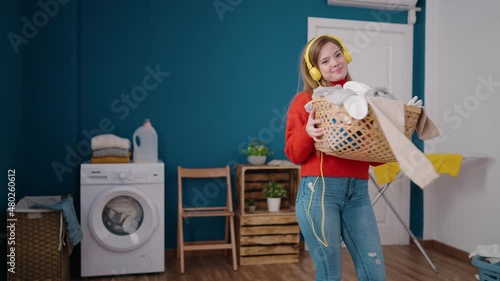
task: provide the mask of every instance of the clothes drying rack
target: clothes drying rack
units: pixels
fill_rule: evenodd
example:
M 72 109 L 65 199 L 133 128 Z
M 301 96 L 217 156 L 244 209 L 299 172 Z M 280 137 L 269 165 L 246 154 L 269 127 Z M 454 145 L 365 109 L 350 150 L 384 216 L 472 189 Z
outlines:
M 387 183 L 382 186 L 380 186 L 374 176 L 370 171 L 369 178 L 378 191 L 378 193 L 372 201 L 372 205 L 373 207 L 382 196 L 387 204 L 401 224 L 405 229 L 410 236 L 412 240 L 418 248 L 427 261 L 434 271 L 434 272 L 439 273 L 438 269 L 432 261 L 425 250 L 420 243 L 416 237 L 391 203 L 385 196 L 384 194 L 391 184 L 402 178 L 404 174 L 400 169 L 393 181 Z M 468 160 L 474 160 L 482 158 L 480 157 L 463 157 L 462 159 L 463 161 Z M 460 163 L 463 164 L 463 162 Z
M 385 197 L 384 193 L 392 183 L 403 177 L 404 173 L 401 171 L 399 171 L 394 181 L 390 182 L 386 184 L 381 187 L 377 182 L 377 181 L 372 174 L 373 173 L 369 173 L 370 180 L 377 189 L 378 193 L 372 201 L 372 205 L 373 207 L 382 196 L 389 207 L 395 215 L 401 224 L 405 229 L 411 237 L 411 238 L 432 268 L 437 274 L 439 271 L 430 258 L 427 253 L 418 240 L 404 221 L 402 217 L 398 213 L 390 201 Z

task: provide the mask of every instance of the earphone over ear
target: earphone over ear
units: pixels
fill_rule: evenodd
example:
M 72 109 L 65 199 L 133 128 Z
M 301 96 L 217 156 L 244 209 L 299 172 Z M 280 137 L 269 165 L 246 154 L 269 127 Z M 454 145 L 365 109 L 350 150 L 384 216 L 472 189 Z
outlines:
M 326 36 L 331 38 L 335 40 L 340 44 L 341 50 L 345 58 L 347 63 L 349 63 L 352 61 L 352 57 L 350 53 L 340 39 L 334 36 L 330 35 L 322 35 L 317 37 L 310 41 L 310 43 L 308 44 L 304 53 L 304 59 L 310 75 L 315 81 L 319 81 L 322 77 L 321 73 L 317 67 L 313 67 L 309 58 L 309 54 L 311 46 L 317 39 L 323 36 Z

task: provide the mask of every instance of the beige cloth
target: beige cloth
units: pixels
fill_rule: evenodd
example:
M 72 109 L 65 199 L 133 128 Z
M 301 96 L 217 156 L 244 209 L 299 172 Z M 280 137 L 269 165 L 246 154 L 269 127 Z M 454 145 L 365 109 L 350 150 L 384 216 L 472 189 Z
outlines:
M 405 117 L 404 108 L 404 104 L 398 101 L 384 98 L 370 97 L 366 97 L 368 103 L 371 107 L 386 138 L 402 171 L 416 184 L 423 189 L 433 181 L 439 177 L 439 176 L 432 164 L 427 158 L 404 134 Z M 426 116 L 419 119 L 420 130 L 419 137 L 424 134 L 427 138 L 439 133 L 430 119 Z M 421 119 L 423 123 L 420 125 Z
M 432 121 L 427 115 L 425 111 L 425 108 L 422 108 L 422 112 L 417 123 L 416 129 L 418 136 L 421 140 L 428 140 L 439 136 L 440 135 L 439 131 Z

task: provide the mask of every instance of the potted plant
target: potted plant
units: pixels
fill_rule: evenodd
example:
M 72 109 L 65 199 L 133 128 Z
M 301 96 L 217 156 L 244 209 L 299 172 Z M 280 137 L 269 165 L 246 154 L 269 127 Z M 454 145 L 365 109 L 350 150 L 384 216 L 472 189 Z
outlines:
M 252 213 L 255 212 L 256 207 L 255 202 L 255 200 L 254 199 L 250 199 L 247 201 L 248 211 L 248 212 Z
M 281 198 L 285 196 L 287 192 L 283 185 L 278 183 L 274 181 L 271 181 L 267 183 L 266 182 L 263 192 L 267 198 L 268 211 L 271 212 L 278 212 L 280 209 Z
M 271 155 L 272 154 L 271 150 L 267 147 L 265 142 L 260 142 L 260 143 L 256 140 L 255 140 L 248 144 L 247 148 L 242 150 L 243 153 L 247 155 L 247 159 L 250 164 L 255 165 L 262 165 L 266 162 L 267 156 Z

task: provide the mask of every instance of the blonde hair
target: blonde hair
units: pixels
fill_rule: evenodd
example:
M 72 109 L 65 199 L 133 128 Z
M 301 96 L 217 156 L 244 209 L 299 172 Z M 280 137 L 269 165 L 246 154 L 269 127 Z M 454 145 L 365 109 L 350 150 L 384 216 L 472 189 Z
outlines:
M 309 60 L 313 67 L 317 67 L 319 70 L 317 63 L 318 56 L 321 49 L 326 43 L 331 42 L 337 45 L 342 52 L 344 51 L 341 44 L 338 41 L 331 37 L 323 35 L 319 37 L 311 44 L 313 39 L 306 44 L 303 49 L 301 54 L 300 61 L 300 71 L 304 85 L 303 90 L 306 91 L 311 92 L 321 84 L 321 86 L 331 86 L 331 83 L 322 77 L 319 81 L 315 81 L 310 75 L 304 57 L 305 52 L 309 43 L 311 45 L 309 49 Z M 346 76 L 347 82 L 352 80 L 348 71 Z
M 319 81 L 315 81 L 310 75 L 304 57 L 305 52 L 308 46 L 314 38 L 305 45 L 301 53 L 300 59 L 300 68 L 299 75 L 302 79 L 298 78 L 297 92 L 294 96 L 289 102 L 287 112 L 285 116 L 282 121 L 285 123 L 289 113 L 290 107 L 294 99 L 300 94 L 299 90 L 300 80 L 304 81 L 303 90 L 301 91 L 307 91 L 312 95 L 313 90 L 319 86 L 318 82 L 323 86 L 331 86 L 331 83 L 322 77 Z M 317 60 L 321 49 L 326 43 L 331 42 L 337 45 L 342 52 L 344 51 L 340 43 L 336 40 L 328 36 L 323 35 L 313 42 L 310 48 L 309 53 L 309 57 L 310 61 L 313 66 L 317 67 Z M 352 80 L 352 79 L 348 71 L 346 77 L 347 82 Z

